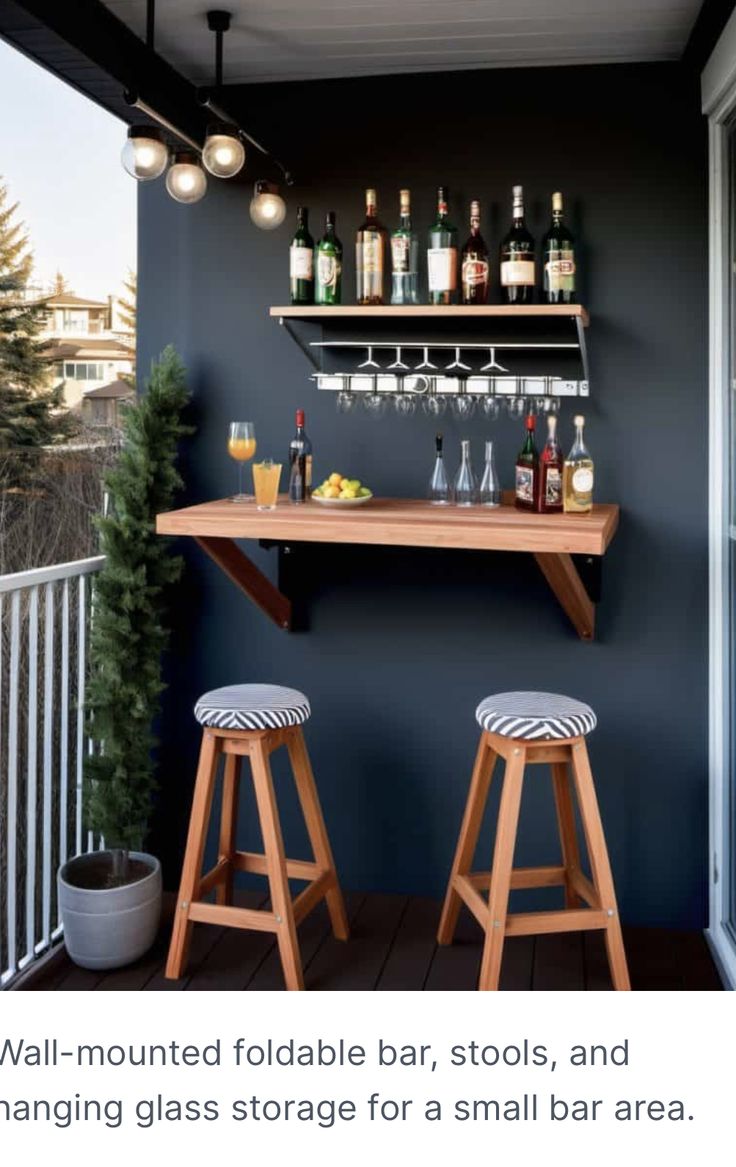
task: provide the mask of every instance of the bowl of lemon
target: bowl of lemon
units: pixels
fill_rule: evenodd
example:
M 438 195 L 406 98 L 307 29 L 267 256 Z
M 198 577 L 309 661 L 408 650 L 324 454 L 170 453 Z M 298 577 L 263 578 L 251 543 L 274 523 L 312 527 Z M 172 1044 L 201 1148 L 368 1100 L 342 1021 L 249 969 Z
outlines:
M 358 480 L 346 477 L 334 471 L 319 487 L 312 492 L 312 500 L 324 506 L 337 508 L 362 506 L 370 502 L 373 497 L 372 492 Z

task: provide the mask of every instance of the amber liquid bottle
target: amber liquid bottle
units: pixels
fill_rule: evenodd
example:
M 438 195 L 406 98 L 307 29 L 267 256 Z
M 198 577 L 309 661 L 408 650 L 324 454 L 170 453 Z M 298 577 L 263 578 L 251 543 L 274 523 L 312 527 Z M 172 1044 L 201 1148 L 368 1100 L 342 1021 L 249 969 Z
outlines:
M 388 232 L 376 217 L 376 191 L 369 188 L 366 192 L 366 218 L 358 230 L 356 237 L 356 296 L 358 305 L 382 305 L 384 301 L 384 274 L 386 263 Z
M 557 421 L 556 416 L 552 415 L 547 418 L 548 430 L 547 440 L 540 456 L 540 480 L 538 502 L 538 508 L 541 513 L 554 513 L 563 511 L 563 468 L 564 458 L 556 435 Z
M 517 508 L 529 511 L 534 511 L 538 509 L 540 471 L 539 464 L 539 456 L 535 443 L 535 416 L 529 415 L 525 418 L 526 434 L 526 439 L 516 461 L 515 478 L 515 501 Z

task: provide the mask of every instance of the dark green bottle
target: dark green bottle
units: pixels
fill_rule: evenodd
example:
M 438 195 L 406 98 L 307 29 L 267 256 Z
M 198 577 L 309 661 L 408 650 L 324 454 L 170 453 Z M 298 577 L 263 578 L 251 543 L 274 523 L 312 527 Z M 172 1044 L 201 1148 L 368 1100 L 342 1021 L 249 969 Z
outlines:
M 526 438 L 523 446 L 516 460 L 515 477 L 515 501 L 517 508 L 525 510 L 534 511 L 538 509 L 539 488 L 539 457 L 535 442 L 535 417 L 528 414 L 525 420 Z
M 309 305 L 314 303 L 314 241 L 308 230 L 308 207 L 297 207 L 297 228 L 290 247 L 290 289 L 291 303 L 295 305 Z
M 455 303 L 457 299 L 457 279 L 458 251 L 457 228 L 448 221 L 448 189 L 443 186 L 438 188 L 438 205 L 436 222 L 429 228 L 427 257 L 429 300 L 430 304 L 445 305 Z
M 325 233 L 317 246 L 317 266 L 315 292 L 315 303 L 325 305 L 337 305 L 341 304 L 342 245 L 335 233 L 335 211 L 329 211 L 326 216 Z
M 552 196 L 552 224 L 543 241 L 543 255 L 544 271 L 543 294 L 544 302 L 551 304 L 568 304 L 576 301 L 576 270 L 574 237 L 564 222 L 563 198 L 561 192 L 555 192 Z

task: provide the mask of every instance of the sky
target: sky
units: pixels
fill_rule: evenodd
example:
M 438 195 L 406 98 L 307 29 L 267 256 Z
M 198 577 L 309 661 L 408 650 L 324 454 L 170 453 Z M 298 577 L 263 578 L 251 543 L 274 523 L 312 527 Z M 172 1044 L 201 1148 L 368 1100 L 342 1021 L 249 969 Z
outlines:
M 128 270 L 136 267 L 136 182 L 121 168 L 120 155 L 127 129 L 122 122 L 0 40 L 0 179 L 7 185 L 10 201 L 19 203 L 19 217 L 26 223 L 35 260 L 34 283 L 49 284 L 60 269 L 77 295 L 103 300 L 110 294 L 120 294 Z

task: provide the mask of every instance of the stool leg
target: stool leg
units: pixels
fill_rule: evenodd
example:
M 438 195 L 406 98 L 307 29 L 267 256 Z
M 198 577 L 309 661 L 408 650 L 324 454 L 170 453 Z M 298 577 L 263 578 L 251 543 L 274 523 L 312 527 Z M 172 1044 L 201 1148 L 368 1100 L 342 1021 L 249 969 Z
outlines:
M 226 877 L 216 888 L 216 903 L 229 906 L 233 901 L 233 891 L 234 875 L 232 860 L 234 854 L 238 809 L 241 756 L 233 754 L 226 754 L 224 772 L 219 843 L 219 859 L 227 858 L 230 862 Z
M 300 990 L 304 987 L 303 978 L 291 897 L 288 882 L 284 847 L 268 754 L 261 739 L 253 744 L 250 756 L 257 804 L 263 838 L 272 909 L 278 921 L 277 939 L 287 990 Z
M 580 870 L 580 857 L 568 768 L 565 762 L 552 764 L 553 785 L 563 864 L 566 873 L 565 892 L 565 908 L 576 908 L 580 906 L 581 901 L 571 882 L 570 874 L 572 870 Z
M 193 923 L 189 920 L 189 907 L 193 900 L 200 876 L 212 801 L 220 742 L 214 734 L 205 730 L 203 736 L 191 810 L 187 840 L 168 958 L 165 972 L 166 978 L 179 979 L 187 960 Z
M 334 936 L 340 940 L 347 940 L 349 936 L 349 927 L 343 897 L 339 885 L 332 853 L 306 744 L 301 726 L 297 726 L 289 737 L 287 744 L 297 792 L 315 860 L 319 867 L 330 872 L 332 876 L 332 883 L 325 896 Z
M 614 989 L 623 992 L 631 989 L 614 886 L 601 818 L 585 741 L 581 741 L 572 747 L 572 765 L 581 817 L 590 861 L 593 883 L 598 894 L 603 910 L 610 912 L 610 921 L 605 931 L 606 946 Z
M 520 807 L 526 756 L 526 749 L 514 746 L 506 762 L 497 826 L 489 896 L 489 908 L 478 990 L 485 991 L 494 991 L 498 989 L 513 861 Z
M 470 872 L 487 799 L 491 779 L 497 756 L 488 743 L 484 732 L 479 744 L 454 859 L 450 875 L 437 935 L 437 944 L 446 945 L 452 943 L 462 900 L 454 887 L 454 880 L 457 875 L 464 875 Z

